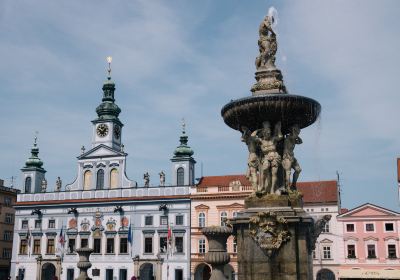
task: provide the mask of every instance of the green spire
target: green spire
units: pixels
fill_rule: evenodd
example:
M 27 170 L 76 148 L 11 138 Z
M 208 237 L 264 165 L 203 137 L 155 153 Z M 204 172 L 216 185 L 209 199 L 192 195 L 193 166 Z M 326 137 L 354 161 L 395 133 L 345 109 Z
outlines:
M 182 121 L 182 134 L 180 137 L 180 145 L 175 149 L 174 154 L 174 158 L 191 157 L 194 153 L 194 151 L 187 145 L 188 141 L 188 136 L 186 135 L 185 128 L 186 125 L 183 119 Z
M 37 146 L 37 136 L 35 136 L 34 141 L 33 147 L 31 149 L 31 155 L 28 159 L 25 164 L 25 168 L 38 168 L 42 169 L 43 163 L 38 156 L 39 152 L 39 148 Z
M 98 119 L 94 121 L 101 120 L 115 120 L 120 122 L 118 118 L 119 114 L 120 114 L 121 110 L 114 102 L 115 102 L 114 94 L 115 90 L 115 84 L 111 78 L 111 64 L 112 58 L 107 56 L 108 66 L 109 64 L 108 71 L 108 75 L 107 79 L 104 83 L 102 88 L 103 90 L 103 94 L 102 103 L 95 109 L 98 115 Z

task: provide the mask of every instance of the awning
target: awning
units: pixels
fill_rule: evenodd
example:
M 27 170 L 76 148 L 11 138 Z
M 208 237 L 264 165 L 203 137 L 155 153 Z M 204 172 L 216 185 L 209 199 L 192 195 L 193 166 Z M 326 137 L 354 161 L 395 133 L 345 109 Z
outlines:
M 339 278 L 359 278 L 380 279 L 400 279 L 400 269 L 395 269 L 391 270 L 385 269 L 340 269 L 339 272 Z

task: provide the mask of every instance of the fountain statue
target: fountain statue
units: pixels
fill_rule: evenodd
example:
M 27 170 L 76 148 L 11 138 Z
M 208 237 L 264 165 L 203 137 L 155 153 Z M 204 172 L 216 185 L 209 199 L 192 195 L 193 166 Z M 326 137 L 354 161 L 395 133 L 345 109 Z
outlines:
M 222 108 L 221 113 L 226 124 L 241 133 L 241 139 L 246 145 L 249 151 L 246 175 L 253 188 L 252 194 L 245 198 L 245 209 L 229 221 L 237 241 L 238 255 L 238 280 L 245 280 L 299 280 L 312 279 L 312 263 L 311 252 L 321 227 L 330 219 L 325 217 L 316 222 L 302 208 L 302 195 L 295 187 L 301 168 L 294 154 L 295 147 L 303 142 L 299 135 L 302 130 L 315 122 L 320 114 L 321 106 L 316 100 L 299 95 L 289 94 L 284 84 L 282 73 L 275 65 L 278 46 L 275 28 L 277 21 L 277 11 L 271 8 L 260 24 L 258 45 L 259 53 L 255 61 L 256 66 L 255 83 L 252 87 L 250 96 L 231 101 Z M 214 240 L 213 234 L 208 234 L 209 242 Z M 218 229 L 213 229 L 214 234 Z

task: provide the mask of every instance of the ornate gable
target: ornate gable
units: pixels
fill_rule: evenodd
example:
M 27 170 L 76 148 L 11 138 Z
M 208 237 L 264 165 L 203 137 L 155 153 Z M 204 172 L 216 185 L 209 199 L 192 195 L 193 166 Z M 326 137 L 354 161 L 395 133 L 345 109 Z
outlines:
M 197 206 L 195 206 L 196 211 L 197 210 L 208 210 L 210 207 L 206 205 L 202 204 L 201 204 Z

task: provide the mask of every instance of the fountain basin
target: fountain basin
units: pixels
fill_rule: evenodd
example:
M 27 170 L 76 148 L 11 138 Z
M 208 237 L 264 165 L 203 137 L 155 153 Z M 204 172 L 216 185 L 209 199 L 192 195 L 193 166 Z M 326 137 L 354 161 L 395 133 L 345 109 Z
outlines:
M 289 132 L 289 128 L 295 124 L 299 125 L 301 129 L 313 124 L 317 119 L 321 110 L 321 105 L 316 101 L 307 97 L 296 95 L 278 93 L 280 94 L 268 94 L 252 96 L 234 100 L 224 106 L 220 112 L 226 124 L 233 129 L 240 131 L 242 126 L 246 127 L 251 131 L 262 128 L 263 122 L 268 121 L 272 124 L 281 121 L 282 125 L 282 132 L 285 134 Z

